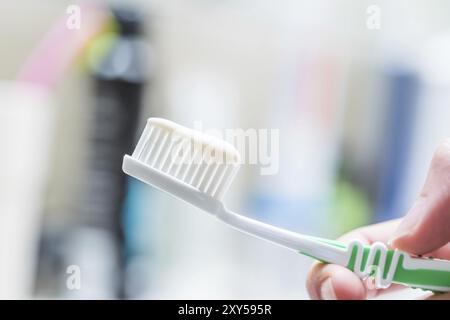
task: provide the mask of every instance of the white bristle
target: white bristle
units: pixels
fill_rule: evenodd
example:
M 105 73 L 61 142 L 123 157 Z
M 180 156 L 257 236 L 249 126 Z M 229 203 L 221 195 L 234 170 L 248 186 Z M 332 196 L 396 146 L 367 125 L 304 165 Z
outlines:
M 177 179 L 206 194 L 217 199 L 221 199 L 226 191 L 239 167 L 240 158 L 237 150 L 229 144 L 221 140 L 178 125 L 167 120 L 156 118 L 150 118 L 132 155 L 133 158 L 158 171 Z

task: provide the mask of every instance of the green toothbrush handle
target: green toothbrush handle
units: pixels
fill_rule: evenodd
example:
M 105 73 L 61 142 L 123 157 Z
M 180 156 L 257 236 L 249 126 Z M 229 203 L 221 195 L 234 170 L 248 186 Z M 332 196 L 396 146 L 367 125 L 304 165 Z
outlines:
M 418 288 L 426 290 L 430 290 L 436 293 L 450 292 L 450 261 L 434 259 L 431 260 L 421 259 L 425 260 L 425 264 L 429 265 L 428 267 L 425 265 L 416 269 L 407 269 L 400 265 L 397 268 L 393 281 L 395 283 L 404 284 L 414 288 Z M 446 270 L 443 268 L 436 268 L 440 265 L 446 265 Z M 410 258 L 413 259 L 420 259 L 422 258 Z
M 370 276 L 374 278 L 376 287 L 385 288 L 389 286 L 391 282 L 406 285 L 415 288 L 419 288 L 436 292 L 450 292 L 450 261 L 444 260 L 414 257 L 404 252 L 397 250 L 387 249 L 385 245 L 381 243 L 375 243 L 371 245 L 363 245 L 357 241 L 353 241 L 348 247 L 351 253 L 346 267 L 353 271 L 362 277 Z
M 372 277 L 377 288 L 387 288 L 392 283 L 402 284 L 415 288 L 419 288 L 425 290 L 430 290 L 436 293 L 450 292 L 450 261 L 437 259 L 414 257 L 402 251 L 389 249 L 382 242 L 377 242 L 370 245 L 364 245 L 358 240 L 353 241 L 348 244 L 344 244 L 340 242 L 317 238 L 314 240 L 325 243 L 331 247 L 338 248 L 346 255 L 345 263 L 340 263 L 354 272 L 362 278 Z M 337 263 L 334 261 L 322 261 L 326 263 Z

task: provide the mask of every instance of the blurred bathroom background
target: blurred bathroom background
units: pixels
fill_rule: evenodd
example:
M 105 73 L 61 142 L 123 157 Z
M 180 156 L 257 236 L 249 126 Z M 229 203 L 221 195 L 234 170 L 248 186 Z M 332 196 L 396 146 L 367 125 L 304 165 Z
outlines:
M 0 152 L 0 298 L 88 299 L 306 299 L 305 280 L 311 260 L 296 253 L 237 232 L 204 213 L 122 174 L 121 156 L 132 151 L 148 117 L 163 117 L 190 127 L 201 122 L 204 129 L 256 129 L 279 130 L 279 149 L 274 157 L 279 160 L 279 170 L 269 175 L 261 175 L 261 163 L 243 165 L 225 200 L 228 206 L 251 217 L 294 231 L 334 238 L 358 226 L 403 216 L 421 187 L 433 152 L 439 142 L 450 135 L 450 2 L 443 0 L 303 1 L 235 0 L 70 1 L 44 0 L 37 2 L 20 0 L 0 2 Z M 412 290 L 399 297 L 414 296 Z

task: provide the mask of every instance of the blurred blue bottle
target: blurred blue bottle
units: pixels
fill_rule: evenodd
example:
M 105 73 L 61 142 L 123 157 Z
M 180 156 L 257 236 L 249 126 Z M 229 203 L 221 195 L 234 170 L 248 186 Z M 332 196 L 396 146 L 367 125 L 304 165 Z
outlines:
M 414 124 L 417 111 L 417 105 L 420 89 L 420 82 L 417 74 L 412 68 L 397 66 L 386 69 L 385 76 L 385 84 L 387 92 L 385 105 L 386 111 L 386 119 L 385 117 L 386 129 L 383 139 L 380 158 L 381 164 L 381 173 L 379 183 L 379 189 L 374 220 L 377 222 L 397 218 L 403 215 L 406 209 L 402 207 L 400 199 L 402 194 L 403 182 L 409 161 L 410 155 L 410 148 L 413 137 Z

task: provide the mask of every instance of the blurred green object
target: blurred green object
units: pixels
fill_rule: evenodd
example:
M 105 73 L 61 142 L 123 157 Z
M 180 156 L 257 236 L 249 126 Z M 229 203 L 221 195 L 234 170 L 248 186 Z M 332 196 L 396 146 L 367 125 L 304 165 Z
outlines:
M 96 68 L 100 63 L 112 47 L 116 41 L 118 37 L 119 29 L 118 23 L 112 15 L 106 22 L 101 32 L 92 39 L 88 41 L 84 49 L 79 56 L 76 62 L 76 68 L 83 70 L 89 69 L 92 70 Z
M 98 37 L 99 38 L 90 45 L 88 51 L 86 64 L 88 65 L 90 69 L 94 69 L 98 66 L 109 51 L 112 47 L 116 40 L 117 40 L 118 36 L 116 32 L 108 32 Z
M 353 229 L 366 225 L 370 223 L 371 206 L 365 194 L 358 189 L 355 185 L 345 180 L 339 180 L 336 185 L 334 195 L 329 213 L 330 217 L 329 216 L 330 235 L 333 235 L 337 237 Z

